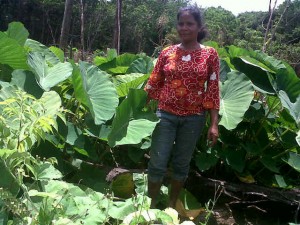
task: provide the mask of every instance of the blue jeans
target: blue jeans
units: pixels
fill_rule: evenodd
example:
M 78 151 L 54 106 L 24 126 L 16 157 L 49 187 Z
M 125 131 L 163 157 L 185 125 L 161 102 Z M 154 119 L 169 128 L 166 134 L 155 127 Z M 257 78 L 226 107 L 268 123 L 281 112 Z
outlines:
M 172 172 L 172 179 L 180 181 L 185 181 L 188 175 L 191 159 L 198 139 L 205 125 L 205 114 L 199 115 L 179 116 L 160 110 L 158 110 L 156 114 L 160 120 L 155 129 L 152 135 L 152 141 L 150 153 L 150 160 L 148 164 L 148 179 L 152 182 L 161 182 L 166 174 L 169 161 L 171 160 Z

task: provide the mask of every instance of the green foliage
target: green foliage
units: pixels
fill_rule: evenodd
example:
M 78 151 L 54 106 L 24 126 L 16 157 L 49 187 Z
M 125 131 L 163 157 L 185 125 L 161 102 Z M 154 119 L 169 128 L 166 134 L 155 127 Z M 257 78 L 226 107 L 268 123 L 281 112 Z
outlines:
M 128 92 L 128 96 L 119 106 L 116 111 L 116 116 L 113 121 L 112 126 L 112 130 L 108 137 L 108 144 L 112 147 L 117 145 L 128 144 L 137 144 L 141 142 L 143 138 L 145 138 L 151 134 L 155 127 L 158 122 L 157 116 L 154 116 L 152 112 L 147 112 L 143 111 L 143 107 L 147 98 L 145 91 L 132 89 Z
M 9 86 L 0 90 L 0 97 L 2 101 L 0 106 L 1 116 L 0 122 L 1 130 L 1 139 L 0 144 L 1 148 L 16 149 L 23 151 L 30 150 L 35 143 L 46 138 L 46 134 L 52 132 L 53 128 L 57 129 L 56 116 L 59 113 L 61 102 L 60 98 L 56 92 L 45 92 L 41 98 L 37 100 L 32 96 L 23 91 L 13 87 L 14 86 Z
M 221 120 L 219 124 L 224 126 L 229 130 L 234 129 L 243 119 L 244 114 L 249 107 L 254 95 L 254 90 L 249 79 L 245 75 L 241 73 L 235 72 L 231 72 L 227 74 L 228 78 L 221 87 L 221 101 L 220 110 Z
M 133 176 L 135 192 L 129 193 L 120 200 L 120 188 L 126 184 L 128 189 L 132 190 L 131 175 L 120 181 L 114 180 L 110 190 L 105 178 L 112 166 L 145 169 L 147 161 L 143 157 L 151 140 L 151 134 L 158 121 L 154 113 L 146 107 L 147 95 L 143 87 L 153 67 L 153 59 L 143 54 L 128 54 L 117 55 L 115 50 L 109 50 L 106 55 L 98 56 L 93 60 L 96 65 L 84 61 L 74 62 L 65 62 L 61 50 L 57 48 L 49 48 L 34 40 L 24 40 L 27 34 L 20 24 L 12 24 L 9 29 L 11 35 L 25 32 L 17 40 L 10 37 L 4 32 L 0 33 L 0 51 L 2 46 L 4 57 L 0 58 L 1 69 L 0 112 L 0 169 L 3 173 L 3 177 L 0 181 L 0 220 L 6 224 L 12 223 L 17 224 L 63 224 L 118 224 L 128 222 L 135 225 L 143 221 L 151 221 L 161 223 L 179 223 L 177 217 L 165 211 L 149 210 L 150 200 L 146 196 L 145 177 L 140 174 Z M 199 142 L 198 148 L 202 151 L 197 153 L 193 159 L 199 170 L 209 173 L 212 168 L 222 168 L 214 171 L 228 172 L 244 182 L 253 182 L 257 181 L 266 185 L 289 188 L 299 185 L 300 152 L 299 113 L 299 80 L 290 66 L 286 63 L 258 51 L 247 50 L 233 46 L 221 48 L 214 42 L 207 42 L 217 49 L 221 59 L 221 84 L 220 135 L 218 144 L 213 148 L 207 148 L 205 141 Z M 193 196 L 186 192 L 181 197 L 187 210 L 198 206 Z M 18 52 L 10 49 L 18 49 L 23 58 L 20 65 Z M 166 186 L 162 191 L 165 199 L 167 191 Z M 33 157 L 32 154 L 40 155 L 43 159 Z
M 95 120 L 95 124 L 99 125 L 112 118 L 113 115 L 118 104 L 118 99 L 116 91 L 113 84 L 110 80 L 108 75 L 104 72 L 100 70 L 96 67 L 88 63 L 80 61 L 78 67 L 74 64 L 73 82 L 76 99 L 85 106 L 89 109 Z
M 224 57 L 224 63 L 233 70 L 238 70 L 244 73 L 244 75 L 239 72 L 228 72 L 224 83 L 221 87 L 221 93 L 222 102 L 220 112 L 222 116 L 220 122 L 220 140 L 223 145 L 218 145 L 213 149 L 208 149 L 204 146 L 198 147 L 206 149 L 206 152 L 198 153 L 195 159 L 197 167 L 203 171 L 207 171 L 214 166 L 219 166 L 218 162 L 225 162 L 228 167 L 237 175 L 237 178 L 244 182 L 254 182 L 257 180 L 268 185 L 283 187 L 289 187 L 293 185 L 298 185 L 296 174 L 288 176 L 286 164 L 298 171 L 299 164 L 297 156 L 300 150 L 298 138 L 299 126 L 299 89 L 294 88 L 299 85 L 299 79 L 295 76 L 294 72 L 289 65 L 283 62 L 258 51 L 250 51 L 232 46 L 225 49 L 219 48 L 215 43 L 209 43 L 217 48 L 220 55 Z M 222 73 L 226 73 L 226 66 L 223 67 Z M 240 116 L 236 113 L 241 109 Z M 244 96 L 245 100 L 238 100 Z M 267 176 L 274 177 L 268 180 Z M 253 87 L 257 90 L 253 93 Z M 233 99 L 227 102 L 226 99 Z M 250 80 L 246 79 L 245 74 Z M 232 107 L 230 111 L 228 107 Z M 252 88 L 250 81 L 252 81 Z

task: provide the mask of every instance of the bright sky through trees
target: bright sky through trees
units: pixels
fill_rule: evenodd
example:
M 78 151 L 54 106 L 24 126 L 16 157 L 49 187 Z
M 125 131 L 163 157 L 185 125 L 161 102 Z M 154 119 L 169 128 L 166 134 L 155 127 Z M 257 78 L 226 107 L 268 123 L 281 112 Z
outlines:
M 230 11 L 235 15 L 237 15 L 242 12 L 251 11 L 268 11 L 269 4 L 269 0 L 192 0 L 192 2 L 194 2 L 198 4 L 198 6 L 202 6 L 203 8 L 212 7 L 216 7 L 220 6 L 225 9 Z M 277 6 L 283 3 L 285 1 L 283 0 L 277 0 Z M 272 7 L 274 4 L 275 0 L 272 0 Z

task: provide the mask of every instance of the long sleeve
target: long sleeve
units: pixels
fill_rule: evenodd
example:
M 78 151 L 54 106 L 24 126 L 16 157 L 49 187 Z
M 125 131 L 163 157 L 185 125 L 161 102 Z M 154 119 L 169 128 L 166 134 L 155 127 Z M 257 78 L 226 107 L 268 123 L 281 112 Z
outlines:
M 207 86 L 205 96 L 203 103 L 203 107 L 207 109 L 214 109 L 219 110 L 220 106 L 220 99 L 219 86 L 219 82 L 220 64 L 218 55 L 215 49 L 211 48 L 211 53 L 208 62 L 208 73 Z
M 148 91 L 148 98 L 159 100 L 161 90 L 164 85 L 165 76 L 164 73 L 163 68 L 165 64 L 164 50 L 159 56 L 154 68 L 146 85 L 144 89 L 147 93 Z

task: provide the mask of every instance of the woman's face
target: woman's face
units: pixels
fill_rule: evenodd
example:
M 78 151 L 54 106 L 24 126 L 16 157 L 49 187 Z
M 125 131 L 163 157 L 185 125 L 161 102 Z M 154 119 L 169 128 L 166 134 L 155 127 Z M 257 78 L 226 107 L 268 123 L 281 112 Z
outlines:
M 197 22 L 193 16 L 188 11 L 184 11 L 179 17 L 177 25 L 177 31 L 182 42 L 183 43 L 185 43 L 197 41 L 197 37 L 200 30 L 200 29 Z

